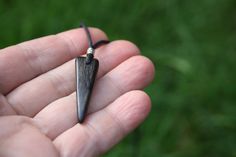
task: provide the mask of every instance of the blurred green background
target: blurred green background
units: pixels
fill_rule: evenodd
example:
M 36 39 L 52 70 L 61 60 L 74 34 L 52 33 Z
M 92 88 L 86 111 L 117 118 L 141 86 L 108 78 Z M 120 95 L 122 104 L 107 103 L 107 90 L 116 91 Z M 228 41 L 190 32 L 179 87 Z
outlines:
M 156 69 L 156 76 L 154 81 L 146 90 L 152 99 L 153 107 L 149 117 L 143 124 L 104 156 L 111 157 L 125 156 L 146 157 L 217 157 L 236 157 L 236 72 L 236 0 L 137 0 L 133 1 L 121 0 L 114 1 L 108 0 L 40 0 L 0 0 L 0 48 L 49 34 L 53 34 L 79 26 L 81 20 L 85 21 L 88 25 L 101 28 L 106 32 L 111 40 L 122 39 L 131 40 L 139 46 L 143 55 L 147 56 L 154 62 Z

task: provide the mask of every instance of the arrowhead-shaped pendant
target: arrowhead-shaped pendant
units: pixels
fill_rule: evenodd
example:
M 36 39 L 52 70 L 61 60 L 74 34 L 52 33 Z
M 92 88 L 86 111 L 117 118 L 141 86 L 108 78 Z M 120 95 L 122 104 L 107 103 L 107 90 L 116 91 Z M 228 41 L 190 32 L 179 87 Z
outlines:
M 79 123 L 82 123 L 85 117 L 87 110 L 89 102 L 93 87 L 97 72 L 98 71 L 99 63 L 97 59 L 91 59 L 93 60 L 89 63 L 90 64 L 86 63 L 86 57 L 79 57 L 75 59 L 76 73 L 76 87 L 77 113 Z

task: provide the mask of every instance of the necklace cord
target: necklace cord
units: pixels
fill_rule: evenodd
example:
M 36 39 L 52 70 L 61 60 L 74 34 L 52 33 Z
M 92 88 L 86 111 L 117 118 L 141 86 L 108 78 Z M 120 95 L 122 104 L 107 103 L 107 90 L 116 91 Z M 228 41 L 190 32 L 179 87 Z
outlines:
M 94 44 L 93 43 L 92 39 L 91 34 L 87 26 L 82 22 L 81 22 L 80 26 L 82 29 L 83 27 L 85 31 L 87 36 L 89 47 L 87 51 L 86 60 L 86 64 L 90 64 L 92 60 L 94 57 L 94 53 L 95 49 L 105 44 L 107 44 L 111 41 L 107 40 L 100 40 Z

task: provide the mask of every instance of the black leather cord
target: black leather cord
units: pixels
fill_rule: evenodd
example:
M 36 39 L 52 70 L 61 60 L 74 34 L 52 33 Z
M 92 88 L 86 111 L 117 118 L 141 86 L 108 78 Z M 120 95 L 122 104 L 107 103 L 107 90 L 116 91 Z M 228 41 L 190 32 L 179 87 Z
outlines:
M 107 44 L 111 41 L 105 40 L 101 40 L 99 41 L 94 44 L 93 45 L 94 50 L 95 49 L 101 46 L 102 45 Z
M 82 22 L 81 22 L 80 26 L 82 29 L 83 27 L 86 33 L 89 45 L 89 47 L 93 47 L 93 43 L 92 40 L 91 35 L 87 26 Z
M 82 29 L 83 27 L 86 33 L 89 45 L 89 49 L 88 50 L 90 49 L 92 51 L 91 53 L 87 53 L 86 62 L 86 64 L 90 64 L 92 60 L 94 57 L 94 50 L 100 46 L 106 44 L 107 44 L 111 41 L 105 40 L 101 40 L 97 42 L 94 44 L 93 43 L 91 35 L 87 26 L 82 22 L 81 22 L 80 26 Z

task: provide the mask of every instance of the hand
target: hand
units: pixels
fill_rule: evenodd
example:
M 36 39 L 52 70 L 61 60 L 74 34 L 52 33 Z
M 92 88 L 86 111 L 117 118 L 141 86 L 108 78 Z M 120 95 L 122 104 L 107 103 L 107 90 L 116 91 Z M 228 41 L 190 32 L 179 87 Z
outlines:
M 137 47 L 128 41 L 114 41 L 106 45 L 96 49 L 95 58 L 99 59 L 100 65 L 89 107 L 87 116 L 83 124 L 78 124 L 77 121 L 75 97 L 75 71 L 74 58 L 85 53 L 87 49 L 87 39 L 83 29 L 76 29 L 70 31 L 26 42 L 0 50 L 0 129 L 0 156 L 9 157 L 59 157 L 97 156 L 107 151 L 141 123 L 149 113 L 151 104 L 150 99 L 144 92 L 138 89 L 142 89 L 152 81 L 154 74 L 154 67 L 150 60 L 139 55 L 139 51 Z M 107 38 L 103 32 L 97 29 L 92 28 L 90 29 L 94 42 Z

